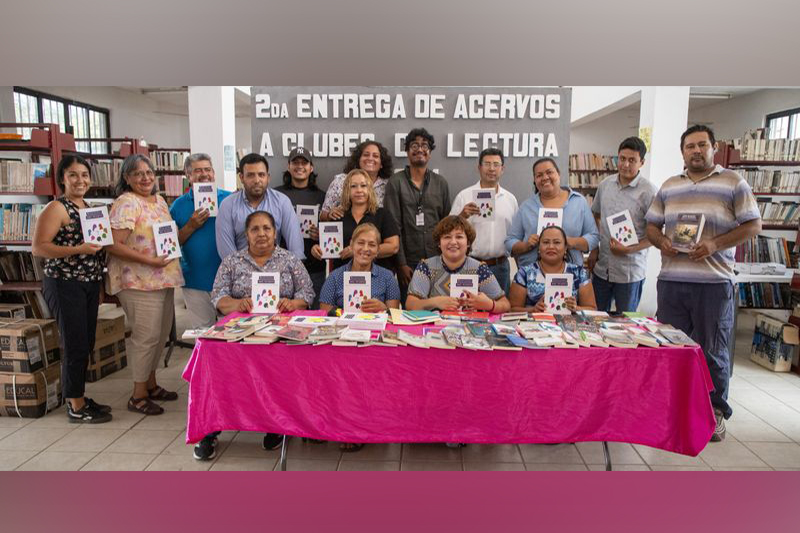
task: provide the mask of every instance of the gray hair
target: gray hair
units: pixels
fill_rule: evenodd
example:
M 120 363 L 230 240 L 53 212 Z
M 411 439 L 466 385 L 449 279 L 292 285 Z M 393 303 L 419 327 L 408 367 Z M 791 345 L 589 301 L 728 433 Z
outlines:
M 151 161 L 148 157 L 141 154 L 133 154 L 127 157 L 126 157 L 121 166 L 119 179 L 115 187 L 115 193 L 117 197 L 124 193 L 132 190 L 132 189 L 125 179 L 126 176 L 135 171 L 139 163 L 143 162 L 147 164 L 151 171 L 155 172 L 155 169 Z M 159 184 L 156 180 L 153 190 L 151 194 L 155 193 Z
M 190 176 L 192 169 L 192 164 L 196 162 L 203 161 L 208 161 L 213 167 L 213 163 L 210 155 L 206 153 L 198 152 L 190 155 L 185 159 L 184 164 L 184 172 L 186 176 Z

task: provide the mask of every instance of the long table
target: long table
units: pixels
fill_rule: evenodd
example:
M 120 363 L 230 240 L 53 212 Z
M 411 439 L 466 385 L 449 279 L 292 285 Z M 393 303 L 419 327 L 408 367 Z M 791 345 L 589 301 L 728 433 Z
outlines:
M 377 443 L 396 442 L 530 443 L 612 441 L 642 444 L 695 457 L 708 442 L 716 424 L 708 393 L 713 387 L 701 348 L 596 348 L 499 351 L 370 346 L 356 348 L 325 345 L 248 345 L 199 339 L 182 376 L 189 384 L 187 443 L 195 443 L 212 431 L 233 430 L 274 433 L 345 442 Z

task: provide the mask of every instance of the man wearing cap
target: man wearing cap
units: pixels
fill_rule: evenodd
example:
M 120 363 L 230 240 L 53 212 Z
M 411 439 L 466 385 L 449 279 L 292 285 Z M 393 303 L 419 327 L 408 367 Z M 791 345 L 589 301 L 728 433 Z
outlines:
M 499 283 L 504 293 L 508 294 L 510 287 L 510 267 L 504 242 L 513 217 L 518 210 L 518 203 L 514 195 L 499 185 L 504 169 L 504 157 L 502 151 L 496 148 L 487 148 L 480 153 L 478 162 L 479 182 L 460 191 L 454 200 L 450 213 L 468 220 L 474 227 L 476 235 L 469 255 L 487 264 Z M 492 220 L 486 220 L 480 216 L 480 210 L 474 199 L 475 192 L 483 189 L 494 189 L 494 211 Z
M 269 166 L 265 157 L 259 154 L 252 153 L 243 157 L 240 162 L 238 176 L 244 188 L 227 197 L 220 205 L 216 228 L 216 239 L 219 256 L 223 259 L 232 253 L 247 248 L 247 240 L 245 232 L 245 222 L 248 215 L 256 211 L 266 211 L 272 215 L 275 221 L 276 243 L 283 239 L 286 248 L 301 260 L 305 259 L 303 243 L 299 220 L 289 198 L 284 194 L 269 187 Z
M 324 202 L 326 191 L 319 188 L 316 183 L 317 175 L 314 171 L 313 162 L 313 157 L 310 151 L 302 147 L 297 147 L 290 152 L 288 160 L 288 168 L 283 174 L 283 185 L 276 187 L 275 190 L 279 191 L 287 196 L 296 210 L 300 206 L 305 207 L 316 206 L 318 215 L 321 206 Z M 306 259 L 304 263 L 313 283 L 315 298 L 312 308 L 317 308 L 319 296 L 325 280 L 325 264 L 311 255 L 311 249 L 318 241 L 318 229 L 315 225 L 310 228 L 310 238 L 304 238 L 304 252 Z

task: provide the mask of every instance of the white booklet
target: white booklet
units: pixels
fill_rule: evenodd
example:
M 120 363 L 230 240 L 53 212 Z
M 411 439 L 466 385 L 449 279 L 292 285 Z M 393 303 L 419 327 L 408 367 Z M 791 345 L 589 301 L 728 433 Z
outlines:
M 113 244 L 113 238 L 111 232 L 108 210 L 106 206 L 98 206 L 78 210 L 80 218 L 84 242 L 104 246 Z
M 180 258 L 182 255 L 178 239 L 178 232 L 177 227 L 174 221 L 160 223 L 156 223 L 152 225 L 156 248 L 156 255 L 160 257 L 166 257 L 170 259 Z
M 311 238 L 310 230 L 312 226 L 318 226 L 319 221 L 318 218 L 318 213 L 319 205 L 296 205 L 296 212 L 300 222 L 301 232 L 303 238 Z
M 371 298 L 371 272 L 351 272 L 344 272 L 344 287 L 343 304 L 344 312 L 348 313 L 355 312 L 360 312 L 364 301 Z
M 607 221 L 609 228 L 609 233 L 611 238 L 615 239 L 624 246 L 632 246 L 639 243 L 635 228 L 629 210 L 625 210 L 607 217 Z
M 545 301 L 545 312 L 556 314 L 570 314 L 571 312 L 566 306 L 566 298 L 572 296 L 573 274 L 545 274 L 545 291 L 544 295 Z
M 540 234 L 546 227 L 554 226 L 563 227 L 562 221 L 563 221 L 563 208 L 545 208 L 543 207 L 539 209 L 537 224 L 537 232 Z
M 478 216 L 480 220 L 493 221 L 495 220 L 495 189 L 478 189 L 473 191 L 473 202 L 478 206 L 479 210 Z
M 466 291 L 474 294 L 478 293 L 478 274 L 450 274 L 450 297 L 455 298 L 466 298 Z
M 280 272 L 253 272 L 252 277 L 251 291 L 252 309 L 252 313 L 274 313 L 278 312 L 277 305 L 279 298 L 280 276 Z
M 338 259 L 343 249 L 343 222 L 320 222 L 319 227 L 319 236 L 323 259 Z
M 208 209 L 210 217 L 216 217 L 218 213 L 217 197 L 217 186 L 213 183 L 193 183 L 194 208 L 195 210 L 202 209 Z
M 706 217 L 702 214 L 690 213 L 679 213 L 677 217 L 673 234 L 671 239 L 673 248 L 681 252 L 688 253 L 692 248 L 701 239 Z

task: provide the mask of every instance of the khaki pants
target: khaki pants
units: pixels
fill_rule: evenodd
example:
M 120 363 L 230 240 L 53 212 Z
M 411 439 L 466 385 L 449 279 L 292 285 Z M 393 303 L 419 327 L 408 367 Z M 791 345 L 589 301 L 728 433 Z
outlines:
M 217 313 L 215 308 L 211 302 L 210 292 L 183 287 L 182 291 L 184 300 L 189 317 L 189 324 L 192 329 L 203 328 L 209 328 L 215 324 L 217 320 Z
M 121 290 L 117 295 L 120 301 L 132 330 L 131 336 L 128 344 L 128 357 L 130 361 L 134 382 L 146 382 L 151 374 L 157 367 L 170 332 L 174 316 L 174 288 L 169 288 L 155 291 L 146 291 L 130 289 Z

